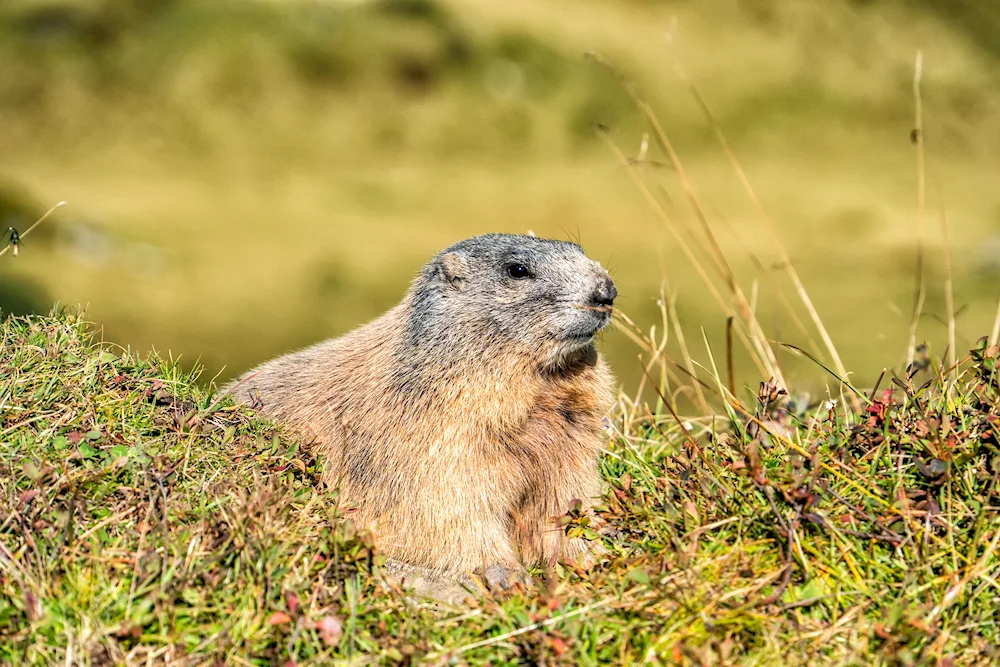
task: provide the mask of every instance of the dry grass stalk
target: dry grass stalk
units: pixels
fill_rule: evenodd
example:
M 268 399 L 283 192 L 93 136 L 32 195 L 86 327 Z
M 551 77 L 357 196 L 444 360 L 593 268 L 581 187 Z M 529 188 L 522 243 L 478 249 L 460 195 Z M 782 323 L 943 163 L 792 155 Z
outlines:
M 833 364 L 840 377 L 847 377 L 847 371 L 831 338 L 803 284 L 777 232 L 773 222 L 767 214 L 729 142 L 708 106 L 694 85 L 688 82 L 692 94 L 706 117 L 725 152 L 741 184 L 757 211 L 779 253 L 783 267 L 790 279 L 797 294 L 805 307 L 822 339 Z M 850 396 L 855 408 L 861 408 L 855 397 Z M 686 78 L 681 71 L 681 77 Z
M 947 313 L 948 347 L 948 366 L 953 386 L 957 379 L 956 326 L 953 287 L 953 281 L 948 220 L 942 197 L 941 226 L 945 275 L 945 306 Z
M 916 146 L 917 195 L 916 230 L 917 247 L 916 252 L 914 303 L 910 319 L 906 363 L 907 368 L 913 363 L 915 354 L 917 330 L 926 295 L 923 277 L 924 249 L 923 250 L 926 201 L 923 119 L 920 85 L 922 77 L 922 50 L 916 54 L 913 85 L 915 112 L 914 128 L 911 136 Z
M 709 291 L 712 297 L 727 316 L 735 314 L 733 310 L 721 295 L 681 232 L 654 195 L 621 149 L 603 133 L 598 133 L 606 142 L 638 187 L 646 200 L 667 229 Z M 770 364 L 768 355 L 764 352 L 760 337 L 750 335 L 741 327 L 737 327 L 737 334 L 762 374 L 768 376 L 780 376 L 780 371 Z
M 990 335 L 988 339 L 988 344 L 990 348 L 996 346 L 1000 337 L 1000 300 L 998 300 L 997 308 L 993 324 Z
M 680 322 L 676 309 L 676 295 L 671 295 L 666 300 L 661 292 L 661 298 L 660 303 L 665 304 L 668 309 L 681 352 L 682 358 L 688 371 L 692 377 L 697 377 L 696 370 L 693 364 L 692 358 L 689 352 Z M 700 407 L 705 415 L 711 414 L 707 401 L 699 383 L 694 382 L 693 387 Z
M 18 238 L 22 239 L 28 235 L 43 222 L 47 219 L 58 209 L 66 205 L 68 202 L 62 201 L 53 206 L 26 230 L 18 234 Z M 13 249 L 15 258 L 17 254 L 17 243 L 12 240 L 9 244 L 0 250 L 0 257 Z

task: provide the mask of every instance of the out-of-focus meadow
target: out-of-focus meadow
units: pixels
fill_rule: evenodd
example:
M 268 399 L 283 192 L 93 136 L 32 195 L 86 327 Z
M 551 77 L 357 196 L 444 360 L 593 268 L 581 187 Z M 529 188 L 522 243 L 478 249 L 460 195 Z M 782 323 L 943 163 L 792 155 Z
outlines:
M 700 327 L 720 346 L 726 319 L 595 127 L 596 122 L 629 155 L 638 156 L 646 123 L 612 72 L 583 56 L 598 51 L 635 80 L 661 120 L 748 295 L 759 280 L 758 313 L 770 336 L 795 343 L 804 341 L 775 297 L 776 288 L 790 294 L 779 256 L 688 86 L 695 84 L 729 139 L 849 367 L 868 383 L 882 366 L 903 360 L 913 296 L 917 222 L 917 178 L 912 85 L 915 53 L 922 48 L 927 177 L 927 300 L 920 333 L 940 351 L 945 329 L 940 220 L 943 201 L 950 225 L 959 351 L 992 328 L 1000 269 L 1000 10 L 980 2 L 722 0 L 718 2 L 631 0 L 373 0 L 369 1 L 301 0 L 5 0 L 0 12 L 0 222 L 22 230 L 55 201 L 70 203 L 25 240 L 19 257 L 0 257 L 0 308 L 17 312 L 48 310 L 52 302 L 89 304 L 88 317 L 103 324 L 105 339 L 197 359 L 227 377 L 270 356 L 350 329 L 397 303 L 412 275 L 434 252 L 460 238 L 493 230 L 577 239 L 615 273 L 623 310 L 645 329 L 661 320 L 656 301 L 666 275 L 694 356 L 704 357 Z M 652 141 L 642 171 L 668 213 L 695 234 L 697 223 L 675 172 Z M 638 349 L 618 331 L 604 339 L 614 367 L 629 387 L 639 380 Z M 812 387 L 824 381 L 815 367 L 785 356 L 792 380 Z

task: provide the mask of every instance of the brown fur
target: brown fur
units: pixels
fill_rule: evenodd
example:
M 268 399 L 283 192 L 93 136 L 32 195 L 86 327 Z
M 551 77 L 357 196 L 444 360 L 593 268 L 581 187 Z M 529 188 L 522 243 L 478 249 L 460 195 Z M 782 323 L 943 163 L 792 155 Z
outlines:
M 444 270 L 443 296 L 470 310 L 485 302 L 502 318 L 508 301 L 462 295 L 466 282 L 475 278 L 476 267 L 467 264 L 456 285 L 450 252 L 430 264 L 401 303 L 377 319 L 344 336 L 263 364 L 228 389 L 239 401 L 262 404 L 262 411 L 316 439 L 327 461 L 326 482 L 339 487 L 355 521 L 374 530 L 379 548 L 402 567 L 422 568 L 433 575 L 468 582 L 468 574 L 492 568 L 516 574 L 526 565 L 580 556 L 589 550 L 586 542 L 567 539 L 552 519 L 566 512 L 575 498 L 589 506 L 601 493 L 596 461 L 603 442 L 602 419 L 613 405 L 612 376 L 592 342 L 566 351 L 539 333 L 538 340 L 513 343 L 509 337 L 482 328 L 473 313 L 450 319 L 445 331 L 433 331 L 445 341 L 425 352 L 413 336 L 413 321 L 422 317 L 417 295 L 424 284 Z M 602 271 L 582 263 L 589 281 L 610 281 Z M 512 300 L 520 287 L 509 280 L 497 292 L 510 288 Z

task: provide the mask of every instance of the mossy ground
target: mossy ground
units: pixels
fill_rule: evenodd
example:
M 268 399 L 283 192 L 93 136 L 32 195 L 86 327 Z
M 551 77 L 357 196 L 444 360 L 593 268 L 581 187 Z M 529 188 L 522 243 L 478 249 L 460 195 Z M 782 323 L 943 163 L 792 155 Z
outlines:
M 905 376 L 859 397 L 861 411 L 849 409 L 850 400 L 812 405 L 790 399 L 770 383 L 717 405 L 719 416 L 677 421 L 667 408 L 633 411 L 624 396 L 601 467 L 608 488 L 600 511 L 611 527 L 600 536 L 572 514 L 564 519 L 565 530 L 603 540 L 611 553 L 590 572 L 563 566 L 539 575 L 537 588 L 501 598 L 473 599 L 462 609 L 442 609 L 376 586 L 380 558 L 368 539 L 338 513 L 336 495 L 316 486 L 319 462 L 275 426 L 216 397 L 174 363 L 97 343 L 77 315 L 5 319 L 0 341 L 0 664 L 307 664 L 328 662 L 454 664 L 989 664 L 999 659 L 997 458 L 1000 403 L 993 349 L 974 350 L 953 374 L 925 358 Z

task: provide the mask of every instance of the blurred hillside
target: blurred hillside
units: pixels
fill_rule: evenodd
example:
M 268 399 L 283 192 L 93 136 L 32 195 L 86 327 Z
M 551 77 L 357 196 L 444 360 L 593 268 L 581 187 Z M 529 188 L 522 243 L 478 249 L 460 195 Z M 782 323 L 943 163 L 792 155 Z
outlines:
M 748 249 L 783 286 L 777 256 L 678 68 L 698 87 L 733 144 L 848 364 L 866 380 L 883 364 L 902 357 L 913 290 L 916 194 L 912 84 L 914 54 L 924 50 L 923 90 L 928 160 L 928 304 L 921 335 L 939 344 L 944 334 L 939 219 L 943 195 L 951 227 L 960 348 L 989 330 L 1000 288 L 1000 193 L 995 184 L 1000 164 L 1000 8 L 967 0 L 944 4 L 913 0 L 810 3 L 775 0 L 672 1 L 456 0 L 158 0 L 104 1 L 6 0 L 0 10 L 0 222 L 23 229 L 51 204 L 66 199 L 70 205 L 26 240 L 20 258 L 0 257 L 0 307 L 14 311 L 47 310 L 51 302 L 89 304 L 88 317 L 104 323 L 106 339 L 201 360 L 226 377 L 279 352 L 345 331 L 397 303 L 410 278 L 433 252 L 458 239 L 490 230 L 575 238 L 616 273 L 623 309 L 645 328 L 659 321 L 656 302 L 665 271 L 696 357 L 701 326 L 719 342 L 725 319 L 593 127 L 598 122 L 628 154 L 638 154 L 645 123 L 611 72 L 583 58 L 588 51 L 602 52 L 638 83 L 668 131 L 748 292 L 760 278 L 759 312 L 775 338 L 802 342 L 775 304 L 773 285 L 754 268 Z M 676 176 L 653 148 L 644 172 L 675 218 L 695 226 Z M 638 378 L 635 346 L 612 332 L 605 340 L 617 372 L 631 387 Z M 823 381 L 813 367 L 787 360 L 807 385 Z

